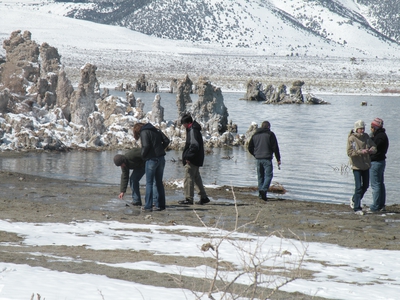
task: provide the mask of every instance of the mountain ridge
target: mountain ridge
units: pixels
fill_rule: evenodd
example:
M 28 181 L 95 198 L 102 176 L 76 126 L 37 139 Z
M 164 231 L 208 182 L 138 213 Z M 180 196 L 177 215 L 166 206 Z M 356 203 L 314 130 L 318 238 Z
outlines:
M 114 87 L 123 82 L 133 82 L 142 74 L 158 84 L 163 90 L 167 90 L 172 78 L 183 78 L 188 74 L 194 81 L 201 77 L 205 77 L 225 90 L 244 91 L 247 80 L 256 80 L 277 86 L 283 83 L 289 83 L 300 79 L 306 82 L 307 91 L 315 93 L 379 93 L 383 91 L 397 91 L 400 74 L 400 46 L 389 41 L 383 41 L 372 35 L 353 26 L 338 36 L 333 35 L 343 20 L 324 14 L 324 23 L 334 24 L 338 27 L 326 32 L 329 38 L 338 40 L 340 43 L 325 40 L 310 32 L 289 26 L 273 14 L 266 15 L 265 11 L 248 7 L 247 20 L 251 17 L 255 20 L 267 19 L 268 23 L 261 25 L 270 29 L 264 45 L 253 45 L 237 47 L 229 47 L 209 41 L 195 42 L 158 38 L 119 26 L 107 25 L 79 19 L 65 17 L 66 13 L 84 7 L 93 9 L 93 3 L 58 3 L 48 0 L 29 0 L 9 1 L 3 0 L 0 4 L 0 43 L 16 30 L 29 30 L 37 43 L 47 43 L 57 48 L 62 56 L 62 62 L 71 81 L 76 85 L 80 78 L 80 68 L 88 62 L 98 66 L 98 75 L 102 86 Z M 287 16 L 286 22 L 290 22 L 291 16 L 302 5 L 301 1 L 288 1 L 283 8 L 284 1 L 260 1 Z M 348 3 L 347 9 L 358 13 L 366 8 L 356 6 L 352 0 L 340 0 Z M 0 48 L 0 59 L 5 57 L 5 51 Z M 303 7 L 300 11 L 309 14 L 313 13 Z M 254 33 L 252 38 L 255 42 L 260 36 Z M 226 26 L 226 34 L 233 34 Z M 239 0 L 239 4 L 243 6 L 244 1 Z
M 146 1 L 142 0 L 136 1 L 129 0 L 113 1 L 93 1 L 89 0 L 71 1 L 56 0 L 55 2 L 65 6 L 64 16 L 105 24 L 125 27 L 148 35 L 167 39 L 206 43 L 215 43 L 227 48 L 253 48 L 258 50 L 262 53 L 274 51 L 269 49 L 284 48 L 287 55 L 311 55 L 310 49 L 318 41 L 327 43 L 332 49 L 344 47 L 352 47 L 361 53 L 367 50 L 361 46 L 357 46 L 357 38 L 361 38 L 365 35 L 374 37 L 379 40 L 389 48 L 400 45 L 400 37 L 397 18 L 380 18 L 379 11 L 383 16 L 399 5 L 392 0 L 385 0 L 378 3 L 366 0 L 353 1 L 338 0 L 334 1 L 322 0 L 315 0 L 309 1 L 303 0 L 269 1 L 241 0 L 237 1 L 217 0 L 212 1 L 208 0 L 201 1 L 191 0 L 180 1 L 160 0 Z M 292 43 L 284 43 L 280 39 L 292 39 Z

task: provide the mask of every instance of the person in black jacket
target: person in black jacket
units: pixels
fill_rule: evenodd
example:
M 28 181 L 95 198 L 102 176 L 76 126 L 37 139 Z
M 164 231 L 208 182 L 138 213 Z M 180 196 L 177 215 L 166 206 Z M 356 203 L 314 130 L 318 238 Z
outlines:
M 181 117 L 181 123 L 186 129 L 186 141 L 182 156 L 182 161 L 185 168 L 184 189 L 185 200 L 178 201 L 179 204 L 192 205 L 194 200 L 194 186 L 199 191 L 200 199 L 196 204 L 203 205 L 210 202 L 205 190 L 199 170 L 200 167 L 203 166 L 204 158 L 204 151 L 203 138 L 201 132 L 201 126 L 188 114 Z
M 279 167 L 281 163 L 281 160 L 279 148 L 276 136 L 270 129 L 270 123 L 267 121 L 263 121 L 260 129 L 259 127 L 251 138 L 248 147 L 248 151 L 256 158 L 257 162 L 258 187 L 259 193 L 259 197 L 265 201 L 267 201 L 267 193 L 271 183 L 273 176 L 273 168 L 272 159 L 274 154 L 277 161 Z
M 123 155 L 119 154 L 115 155 L 113 160 L 115 165 L 122 168 L 121 169 L 120 193 L 117 197 L 122 200 L 127 190 L 128 181 L 132 192 L 132 200 L 131 204 L 135 206 L 142 206 L 141 196 L 140 191 L 140 181 L 145 173 L 145 162 L 142 158 L 141 153 L 141 148 L 135 148 L 130 150 Z M 158 206 L 157 195 L 157 190 L 154 184 L 153 195 L 153 201 L 157 207 Z M 130 170 L 133 172 L 130 175 Z
M 381 211 L 385 211 L 386 195 L 386 190 L 384 182 L 384 174 L 386 163 L 386 154 L 389 147 L 389 141 L 386 132 L 385 128 L 383 128 L 383 120 L 379 118 L 375 118 L 371 123 L 371 138 L 376 145 L 377 151 L 376 153 L 370 155 L 371 161 L 370 173 L 370 177 L 372 192 L 373 203 L 368 209 L 367 213 L 372 213 Z
M 150 123 L 145 124 L 141 123 L 136 123 L 133 128 L 135 140 L 140 138 L 142 147 L 141 154 L 144 161 L 145 159 L 146 186 L 145 205 L 142 209 L 144 211 L 161 210 L 165 210 L 165 190 L 163 184 L 163 176 L 165 165 L 165 156 L 166 154 L 165 149 L 169 146 L 170 141 L 166 135 L 160 130 L 156 128 Z M 158 207 L 153 207 L 153 184 L 155 183 L 158 194 Z

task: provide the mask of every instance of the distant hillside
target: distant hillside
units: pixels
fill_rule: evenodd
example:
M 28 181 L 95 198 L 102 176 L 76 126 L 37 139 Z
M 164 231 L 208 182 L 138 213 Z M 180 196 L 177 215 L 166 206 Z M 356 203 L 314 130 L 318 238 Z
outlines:
M 368 10 L 365 16 L 368 21 L 369 21 L 371 26 L 387 37 L 392 39 L 400 43 L 400 1 L 396 0 L 358 0 L 358 3 L 367 6 Z
M 299 36 L 307 32 L 319 37 L 329 43 L 347 44 L 349 39 L 344 36 L 351 26 L 355 33 L 359 30 L 388 41 L 400 42 L 400 13 L 400 0 L 369 0 L 347 1 L 317 0 L 269 1 L 241 0 L 237 1 L 225 0 L 216 1 L 204 0 L 140 0 L 134 1 L 130 0 L 108 1 L 77 0 L 67 1 L 55 0 L 59 3 L 75 3 L 66 11 L 65 16 L 106 24 L 122 26 L 149 35 L 171 39 L 193 41 L 208 41 L 218 43 L 226 47 L 249 47 L 270 45 L 277 38 L 290 28 L 297 31 Z M 298 45 L 293 44 L 293 49 Z

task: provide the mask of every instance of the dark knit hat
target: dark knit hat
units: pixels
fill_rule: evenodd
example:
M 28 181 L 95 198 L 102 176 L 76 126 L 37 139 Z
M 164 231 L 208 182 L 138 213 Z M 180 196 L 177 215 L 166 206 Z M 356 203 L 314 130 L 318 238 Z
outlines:
M 114 163 L 116 166 L 120 166 L 124 163 L 126 162 L 126 157 L 124 155 L 118 154 L 114 156 Z
M 371 123 L 371 127 L 374 127 L 376 129 L 382 128 L 383 126 L 383 120 L 379 118 L 375 118 Z

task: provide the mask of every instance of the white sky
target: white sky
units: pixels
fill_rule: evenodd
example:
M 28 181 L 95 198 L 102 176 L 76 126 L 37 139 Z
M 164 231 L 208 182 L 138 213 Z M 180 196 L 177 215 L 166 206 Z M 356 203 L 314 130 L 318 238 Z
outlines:
M 316 272 L 313 280 L 296 280 L 282 289 L 288 292 L 298 291 L 306 294 L 333 299 L 397 299 L 400 294 L 400 270 L 399 251 L 352 249 L 321 243 L 300 243 L 299 241 L 274 237 L 261 238 L 247 234 L 234 234 L 235 243 L 240 243 L 240 248 L 253 249 L 260 248 L 261 254 L 272 256 L 264 265 L 279 267 L 296 263 L 305 248 L 307 249 L 303 268 Z M 210 230 L 209 237 L 199 237 L 207 231 L 201 227 L 179 226 L 166 226 L 122 223 L 115 221 L 104 222 L 78 221 L 67 224 L 51 223 L 29 223 L 0 220 L 0 227 L 3 231 L 17 234 L 23 238 L 23 242 L 1 243 L 1 245 L 12 245 L 22 250 L 25 246 L 80 246 L 94 251 L 119 249 L 132 251 L 132 255 L 138 251 L 148 251 L 156 255 L 196 257 L 210 257 L 210 252 L 201 252 L 200 247 L 213 238 L 217 239 L 226 233 L 218 230 Z M 191 294 L 188 290 L 162 288 L 153 286 L 151 282 L 146 285 L 89 274 L 76 274 L 49 270 L 41 267 L 33 267 L 8 263 L 0 263 L 0 300 L 17 299 L 28 299 L 34 293 L 38 293 L 47 300 L 74 299 L 86 300 L 107 299 L 120 300 L 133 299 L 159 299 L 161 293 L 165 299 L 191 299 Z M 202 266 L 194 268 L 176 265 L 162 265 L 148 260 L 132 263 L 108 264 L 109 267 L 145 270 L 175 275 L 179 274 L 201 278 L 212 276 L 212 269 Z M 230 243 L 223 242 L 219 252 L 224 260 L 240 267 L 240 251 Z M 48 254 L 35 252 L 30 254 L 61 262 L 69 261 L 77 264 L 83 260 L 70 257 L 58 257 Z M 249 242 L 239 242 L 241 237 L 248 238 Z M 277 255 L 288 250 L 292 255 Z M 226 276 L 231 279 L 235 274 L 227 272 Z M 244 277 L 241 282 L 248 283 Z

